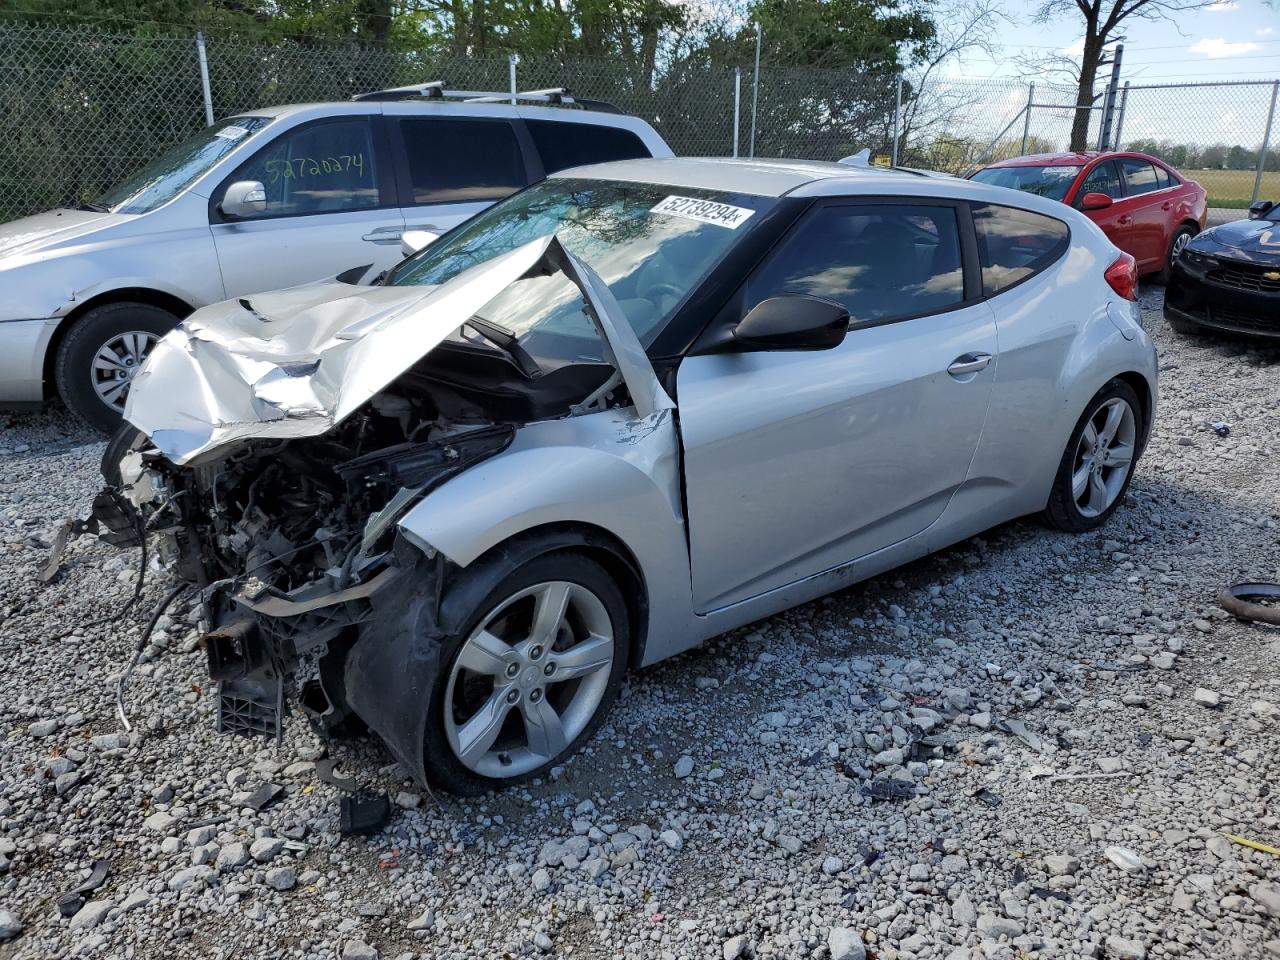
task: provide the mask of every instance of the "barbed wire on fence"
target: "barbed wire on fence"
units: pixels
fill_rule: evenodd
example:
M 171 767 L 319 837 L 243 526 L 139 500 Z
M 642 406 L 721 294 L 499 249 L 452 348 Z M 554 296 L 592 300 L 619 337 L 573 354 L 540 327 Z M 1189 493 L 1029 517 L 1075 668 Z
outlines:
M 746 155 L 834 160 L 867 147 L 882 164 L 895 154 L 901 164 L 960 174 L 997 158 L 1067 149 L 1075 106 L 1075 88 L 1007 79 L 971 80 L 932 75 L 921 86 L 912 77 L 869 71 L 763 65 L 756 77 L 753 67 L 676 58 L 645 68 L 613 60 L 517 58 L 516 72 L 520 89 L 566 87 L 581 97 L 606 101 L 651 123 L 678 155 Z M 205 126 L 206 109 L 195 38 L 126 35 L 0 22 L 0 139 L 6 160 L 0 167 L 0 220 L 93 199 L 162 151 Z M 463 57 L 431 48 L 386 51 L 352 44 L 254 43 L 218 34 L 206 40 L 211 112 L 217 117 L 283 103 L 342 100 L 369 90 L 440 79 L 453 88 L 507 91 L 512 71 L 508 57 Z M 1276 83 L 1128 87 L 1121 97 L 1113 143 L 1154 153 L 1176 166 L 1203 170 L 1212 201 L 1243 203 L 1259 188 L 1280 195 L 1280 129 L 1267 145 L 1264 133 Z M 1089 137 L 1095 146 L 1101 119 L 1094 110 Z

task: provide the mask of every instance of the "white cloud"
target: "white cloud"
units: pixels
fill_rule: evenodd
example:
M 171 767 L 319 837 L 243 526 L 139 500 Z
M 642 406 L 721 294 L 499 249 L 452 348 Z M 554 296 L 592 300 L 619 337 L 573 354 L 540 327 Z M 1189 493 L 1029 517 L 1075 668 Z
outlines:
M 1190 53 L 1199 54 L 1211 59 L 1218 59 L 1244 55 L 1261 49 L 1261 44 L 1249 41 L 1233 42 L 1220 38 L 1203 38 L 1187 48 Z
M 1224 12 L 1239 9 L 1239 3 L 1234 0 L 1214 0 L 1216 1 L 1204 8 L 1206 12 Z
M 1267 26 L 1269 27 L 1264 27 L 1258 30 L 1256 34 L 1259 37 L 1267 37 L 1272 35 L 1276 32 L 1274 27 Z
M 1084 43 L 1084 38 L 1079 38 L 1070 45 L 1059 49 L 1059 53 L 1066 56 L 1077 57 L 1083 55 Z

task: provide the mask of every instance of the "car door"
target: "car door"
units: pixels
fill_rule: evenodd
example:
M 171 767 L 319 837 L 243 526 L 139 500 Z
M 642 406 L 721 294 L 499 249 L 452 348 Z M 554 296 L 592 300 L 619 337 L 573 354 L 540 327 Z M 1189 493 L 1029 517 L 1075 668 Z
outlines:
M 1124 208 L 1121 223 L 1129 246 L 1121 246 L 1135 257 L 1139 273 L 1158 269 L 1162 266 L 1169 241 L 1166 231 L 1167 211 L 1161 206 L 1168 198 L 1162 187 L 1154 165 L 1143 157 L 1121 157 L 1117 160 L 1125 186 Z
M 1101 228 L 1114 245 L 1127 252 L 1134 253 L 1129 247 L 1133 239 L 1127 227 L 1131 217 L 1124 203 L 1124 188 L 1117 164 L 1114 159 L 1105 159 L 1095 164 L 1084 176 L 1074 196 L 1074 205 L 1080 209 L 1084 197 L 1090 193 L 1102 193 L 1114 201 L 1110 207 L 1084 211 L 1086 215 Z
M 428 114 L 420 103 L 386 104 L 392 147 L 396 154 L 401 211 L 407 229 L 427 230 L 440 235 L 542 176 L 533 166 L 525 145 L 527 137 L 519 122 L 508 116 L 459 113 L 457 105 L 431 106 Z M 470 110 L 492 109 L 474 105 Z
M 742 287 L 727 314 L 733 322 L 764 298 L 802 293 L 838 301 L 850 310 L 852 324 L 843 344 L 825 351 L 694 354 L 682 361 L 677 378 L 695 608 L 704 613 L 841 565 L 917 534 L 939 517 L 966 474 L 981 433 L 996 371 L 996 330 L 991 310 L 980 301 L 968 209 L 946 201 L 826 203 L 809 210 Z
M 399 240 L 404 224 L 394 202 L 392 178 L 376 116 L 335 116 L 289 129 L 261 149 L 224 182 L 211 200 L 211 227 L 227 298 L 331 277 L 355 266 L 371 264 L 384 269 L 401 260 Z M 245 180 L 262 182 L 267 197 L 264 211 L 245 218 L 228 218 L 217 205 L 228 184 Z

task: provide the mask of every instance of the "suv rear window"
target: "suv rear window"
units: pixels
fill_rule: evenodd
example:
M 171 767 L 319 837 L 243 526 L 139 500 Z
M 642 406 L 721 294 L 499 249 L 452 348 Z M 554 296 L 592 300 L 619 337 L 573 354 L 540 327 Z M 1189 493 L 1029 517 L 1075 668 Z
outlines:
M 399 122 L 407 159 L 410 195 L 406 202 L 411 205 L 453 202 L 490 201 L 506 197 L 528 184 L 524 162 L 512 124 L 506 121 L 474 118 L 425 117 L 404 117 Z
M 565 121 L 537 120 L 525 120 L 526 126 L 542 159 L 547 175 L 575 166 L 652 156 L 641 139 L 630 131 L 614 127 Z
M 972 206 L 982 278 L 984 296 L 992 296 L 1044 270 L 1059 258 L 1069 244 L 1069 230 L 1066 224 L 1057 219 L 1017 208 L 990 204 Z

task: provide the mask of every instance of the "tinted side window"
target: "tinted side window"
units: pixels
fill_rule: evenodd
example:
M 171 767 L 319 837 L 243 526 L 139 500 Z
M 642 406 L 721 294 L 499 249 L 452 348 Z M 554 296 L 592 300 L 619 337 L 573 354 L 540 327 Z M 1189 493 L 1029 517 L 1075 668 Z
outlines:
M 804 294 L 839 302 L 847 308 L 854 323 L 935 313 L 962 302 L 964 295 L 958 227 L 954 208 L 905 204 L 822 207 L 803 220 L 748 283 L 746 309 L 767 298 L 785 294 Z
M 1054 262 L 1068 248 L 1069 231 L 1065 223 L 1054 218 L 1011 207 L 986 204 L 973 206 L 972 211 L 976 232 L 984 295 L 991 296 L 1043 270 Z
M 527 184 L 523 158 L 512 125 L 504 120 L 434 117 L 410 117 L 401 119 L 399 123 L 407 158 L 411 196 L 407 202 L 417 204 L 495 200 L 509 195 Z
M 1158 165 L 1154 165 L 1159 190 L 1172 186 L 1176 182 L 1168 170 Z
M 233 175 L 232 181 L 256 180 L 264 183 L 267 199 L 266 210 L 253 219 L 370 209 L 381 205 L 371 124 L 364 118 L 314 124 L 282 135 L 263 149 Z
M 1121 158 L 1120 162 L 1123 168 L 1126 182 L 1128 195 L 1132 196 L 1154 191 L 1161 188 L 1154 166 L 1149 161 L 1133 158 Z
M 526 125 L 541 157 L 546 173 L 551 174 L 574 166 L 628 159 L 649 157 L 650 153 L 638 136 L 631 132 L 613 127 L 564 121 L 538 120 L 527 120 Z
M 1085 194 L 1095 192 L 1104 194 L 1113 199 L 1120 199 L 1123 195 L 1123 191 L 1119 176 L 1113 161 L 1107 160 L 1095 167 L 1086 177 L 1077 196 L 1082 198 Z

